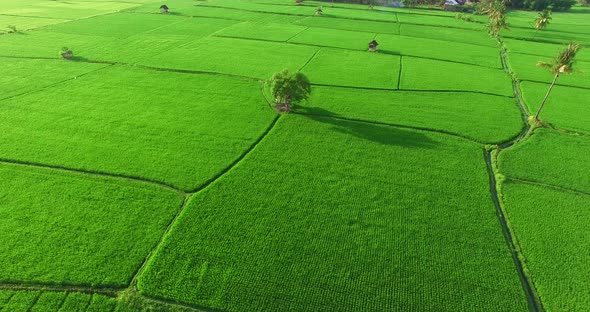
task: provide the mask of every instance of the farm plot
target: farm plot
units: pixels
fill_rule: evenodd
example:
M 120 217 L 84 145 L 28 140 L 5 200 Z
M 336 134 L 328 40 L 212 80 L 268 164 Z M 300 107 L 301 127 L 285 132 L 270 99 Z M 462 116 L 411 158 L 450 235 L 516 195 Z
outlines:
M 583 89 L 564 86 L 555 86 L 542 111 L 540 118 L 544 121 L 548 122 L 557 127 L 570 130 L 584 132 L 590 134 L 590 119 L 586 116 L 590 116 L 590 106 L 588 106 L 587 101 L 590 97 L 590 89 Z M 536 113 L 550 85 L 526 81 L 521 84 L 522 94 L 530 112 Z
M 343 88 L 315 87 L 311 98 L 297 111 L 306 114 L 324 115 L 411 126 L 429 128 L 439 131 L 449 132 L 485 143 L 497 143 L 505 141 L 517 135 L 523 126 L 520 112 L 514 99 L 490 95 L 446 92 L 401 92 L 370 90 L 352 90 Z
M 396 35 L 399 34 L 400 24 L 391 22 L 381 22 L 373 21 L 357 20 L 330 18 L 307 17 L 297 21 L 296 24 L 298 24 L 310 27 L 335 29 L 352 31 L 356 31 L 374 33 L 392 34 Z
M 552 24 L 546 28 L 549 28 L 542 31 L 538 31 L 532 26 L 525 28 L 511 28 L 511 30 L 502 34 L 503 37 L 523 40 L 529 42 L 532 40 L 555 44 L 566 44 L 572 41 L 576 41 L 585 45 L 590 45 L 590 35 L 585 34 L 556 31 Z M 589 31 L 590 27 L 588 27 Z
M 220 36 L 243 38 L 257 39 L 275 41 L 286 41 L 307 28 L 307 27 L 287 24 L 273 23 L 243 22 L 222 30 L 215 35 Z
M 45 91 L 3 101 L 0 111 L 0 143 L 3 147 L 0 153 L 0 158 L 4 158 L 142 178 L 157 181 L 187 190 L 195 189 L 219 173 L 236 159 L 256 141 L 270 124 L 275 115 L 263 97 L 260 83 L 211 75 L 196 75 L 148 71 L 129 67 L 115 66 L 51 88 Z
M 66 62 L 59 60 L 28 60 L 0 57 L 0 61 L 3 65 L 0 69 L 0 88 L 2 91 L 0 95 L 0 100 L 13 96 L 43 89 L 45 87 L 68 80 L 105 67 L 108 65 L 100 64 L 95 64 Z
M 538 129 L 529 139 L 512 148 L 505 150 L 499 155 L 498 162 L 500 171 L 507 176 L 540 183 L 546 183 L 552 185 L 586 192 L 590 192 L 590 181 L 587 176 L 590 171 L 590 165 L 587 160 L 590 150 L 590 139 L 586 136 L 581 136 L 569 134 L 564 134 L 550 130 Z
M 587 290 L 590 279 L 588 250 L 590 250 L 590 195 L 586 195 L 560 191 L 536 185 L 523 184 L 510 181 L 502 185 L 504 205 L 513 230 L 520 244 L 521 251 L 524 256 L 525 262 L 534 285 L 546 311 L 579 311 L 586 310 L 590 305 L 590 296 Z
M 384 55 L 355 51 L 328 49 L 321 49 L 317 54 L 302 70 L 308 77 L 313 84 L 362 87 L 372 88 L 397 89 L 400 67 L 400 56 Z
M 183 196 L 175 192 L 144 183 L 55 171 L 19 165 L 0 164 L 0 193 L 2 200 L 0 204 L 0 230 L 3 234 L 0 238 L 0 281 L 13 283 L 22 282 L 28 283 L 107 286 L 126 286 L 148 253 L 156 244 L 183 201 Z
M 552 57 L 544 56 L 527 55 L 515 53 L 511 53 L 509 56 L 509 60 L 512 70 L 519 79 L 545 83 L 551 83 L 553 76 L 547 69 L 536 66 L 538 62 L 543 61 L 547 62 L 551 60 Z M 586 77 L 578 72 L 575 72 L 571 75 L 561 75 L 557 82 L 558 85 L 564 85 L 585 88 L 590 88 L 590 83 Z M 575 67 L 578 71 L 585 72 L 590 72 L 590 62 L 579 61 L 575 63 Z M 555 52 L 556 55 L 557 50 Z
M 110 1 L 49 1 L 38 0 L 34 1 L 15 1 L 13 6 L 5 0 L 0 10 L 0 14 L 28 17 L 43 17 L 57 19 L 77 19 L 115 12 L 121 10 L 137 6 L 139 2 L 146 2 L 144 1 L 135 1 L 135 3 Z
M 175 23 L 185 22 L 189 18 L 183 17 L 171 16 L 159 14 L 136 14 L 119 13 L 99 16 L 46 27 L 44 30 L 68 34 L 85 35 L 99 36 L 117 38 L 125 38 L 138 33 L 145 32 L 166 26 Z M 98 24 L 102 27 L 97 27 Z
M 289 40 L 289 42 L 320 46 L 359 50 L 366 50 L 368 43 L 374 39 L 376 34 L 372 33 L 323 28 L 309 28 L 296 36 Z
M 166 2 L 170 9 L 171 15 L 178 15 L 198 17 L 207 17 L 238 21 L 276 22 L 277 23 L 291 23 L 303 18 L 303 16 L 297 15 L 291 15 L 268 13 L 248 11 L 238 10 L 230 8 L 216 7 L 205 6 L 195 2 L 189 2 L 182 0 L 172 0 Z M 125 12 L 138 13 L 159 13 L 159 5 L 157 4 L 152 3 L 125 10 Z M 312 15 L 315 9 L 310 8 L 309 14 Z
M 379 47 L 380 51 L 390 54 L 400 54 L 406 56 L 412 56 L 436 59 L 440 60 L 477 65 L 493 68 L 502 68 L 500 56 L 497 48 L 488 47 L 477 45 L 460 43 L 456 42 L 451 44 L 447 41 L 405 36 L 383 35 L 379 34 L 375 39 L 380 43 Z
M 266 80 L 276 72 L 286 68 L 297 70 L 306 64 L 319 48 L 315 47 L 292 45 L 283 43 L 227 38 L 209 37 L 181 47 L 176 48 L 152 58 L 142 64 L 158 67 L 203 71 L 243 76 Z
M 260 310 L 348 310 L 355 311 L 438 310 L 442 309 L 526 311 L 526 301 L 490 198 L 488 178 L 480 146 L 450 136 L 405 130 L 386 126 L 336 120 L 328 118 L 284 115 L 267 137 L 236 167 L 201 193 L 191 198 L 187 207 L 138 280 L 140 291 L 151 296 L 162 297 L 229 311 Z
M 405 90 L 437 90 L 460 91 L 469 91 L 479 93 L 493 94 L 510 97 L 514 94 L 510 77 L 502 70 L 457 63 L 410 57 L 402 57 L 402 71 L 400 83 L 400 89 Z M 481 79 L 477 77 L 486 77 L 486 79 Z
M 495 48 L 497 52 L 498 44 L 484 32 L 480 31 L 469 30 L 453 28 L 448 28 L 436 26 L 430 26 L 406 24 L 401 24 L 399 34 L 406 36 L 425 38 L 440 40 L 448 42 L 455 42 L 467 44 L 472 44 Z M 448 45 L 447 48 L 452 48 L 454 45 Z M 450 50 L 452 51 L 449 53 L 456 53 L 458 52 Z
M 504 39 L 503 41 L 509 50 L 510 52 L 517 53 L 537 55 L 544 56 L 543 59 L 549 60 L 556 55 L 558 51 L 564 48 L 564 44 L 543 43 L 512 39 Z M 590 50 L 582 48 L 576 55 L 576 60 L 583 61 L 590 61 Z
M 482 31 L 485 29 L 485 24 L 481 23 L 472 22 L 468 22 L 454 18 L 453 16 L 437 16 L 420 14 L 404 13 L 399 12 L 397 15 L 399 22 L 405 24 L 425 25 L 430 26 L 440 26 L 450 28 L 468 29 Z
M 39 18 L 33 17 L 11 16 L 4 15 L 0 15 L 0 34 L 8 32 L 12 30 L 8 28 L 8 24 L 16 27 L 17 31 L 23 31 L 58 23 L 62 23 L 68 21 L 68 19 Z

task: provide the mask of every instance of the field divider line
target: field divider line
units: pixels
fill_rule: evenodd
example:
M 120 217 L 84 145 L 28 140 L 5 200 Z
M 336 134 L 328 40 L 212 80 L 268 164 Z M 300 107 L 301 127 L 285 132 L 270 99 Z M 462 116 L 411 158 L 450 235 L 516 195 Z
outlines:
M 590 192 L 575 189 L 551 184 L 538 181 L 525 179 L 521 178 L 506 176 L 505 177 L 506 181 L 511 181 L 526 184 L 539 186 L 548 188 L 564 192 L 572 193 L 577 195 L 590 196 Z
M 386 126 L 395 128 L 408 129 L 413 130 L 440 134 L 454 137 L 463 140 L 470 142 L 479 146 L 483 146 L 487 143 L 477 141 L 471 138 L 449 131 L 443 130 L 424 127 L 406 125 L 391 123 L 375 121 L 344 117 L 338 116 L 318 114 L 308 113 L 304 112 L 292 111 L 291 114 L 295 114 L 305 116 L 311 116 L 316 117 L 333 119 L 351 122 L 361 123 L 382 126 Z
M 41 87 L 38 89 L 33 90 L 17 94 L 4 98 L 0 98 L 0 102 L 27 95 L 45 91 L 45 90 L 59 85 L 76 79 L 83 76 L 97 72 L 110 67 L 113 64 L 108 64 L 104 66 L 81 74 L 73 77 L 74 78 L 69 78 Z
M 86 175 L 124 180 L 131 182 L 151 184 L 168 190 L 183 194 L 187 192 L 171 184 L 156 180 L 136 176 L 98 171 L 92 170 L 71 168 L 59 165 L 53 165 L 36 162 L 19 160 L 4 158 L 0 158 L 0 163 L 2 163 L 26 167 L 33 167 L 54 170 L 73 174 Z
M 192 195 L 187 193 L 188 194 L 184 194 L 184 198 L 182 203 L 171 220 L 168 223 L 165 230 L 159 239 L 146 256 L 143 260 L 140 267 L 134 272 L 131 279 L 128 284 L 130 288 L 131 287 L 137 288 L 138 277 L 142 274 L 146 267 L 149 261 L 158 249 L 162 244 L 176 222 L 178 218 L 184 210 L 189 200 Z
M 543 305 L 532 280 L 526 265 L 526 259 L 519 244 L 518 239 L 512 231 L 508 217 L 501 198 L 501 185 L 498 181 L 497 177 L 500 173 L 497 166 L 497 160 L 499 153 L 505 149 L 509 148 L 529 138 L 532 130 L 531 126 L 528 121 L 529 115 L 520 92 L 520 81 L 516 79 L 514 72 L 510 68 L 507 56 L 509 51 L 501 39 L 497 39 L 500 49 L 500 59 L 504 70 L 512 81 L 514 96 L 517 106 L 521 112 L 521 116 L 523 123 L 523 128 L 516 137 L 497 145 L 494 149 L 484 149 L 484 158 L 489 176 L 490 190 L 492 199 L 496 208 L 498 218 L 507 244 L 512 255 L 513 261 L 527 299 L 527 303 L 530 310 L 534 312 L 544 311 Z
M 300 72 L 311 63 L 314 58 L 315 60 L 315 58 L 322 49 L 323 48 L 319 48 L 319 49 L 315 51 L 313 55 L 309 58 L 305 64 L 298 69 L 298 72 Z M 312 83 L 311 85 L 313 85 Z
M 586 87 L 570 85 L 555 83 L 555 86 L 559 86 L 572 88 L 586 90 L 590 90 L 590 87 Z M 531 79 L 520 79 L 521 82 L 530 82 L 539 83 L 547 85 L 549 85 L 552 83 L 550 82 L 537 80 Z
M 294 38 L 305 31 L 306 31 L 312 27 L 306 26 L 304 26 L 306 27 L 302 30 L 293 35 L 283 42 L 287 43 L 292 39 Z M 293 25 L 295 25 L 294 23 Z
M 586 137 L 590 138 L 590 133 L 576 131 L 562 128 L 554 126 L 554 125 L 547 123 L 545 123 L 545 128 L 550 130 L 553 131 L 558 132 L 562 134 L 578 136 L 587 138 Z
M 88 285 L 80 284 L 37 283 L 21 282 L 14 281 L 16 282 L 0 282 L 0 290 L 23 291 L 41 291 L 64 292 L 76 292 L 88 294 L 92 294 L 97 293 L 112 296 L 116 294 L 116 293 L 125 289 L 124 287 L 111 287 L 107 286 L 103 287 L 96 287 Z
M 366 52 L 366 50 L 358 48 L 358 49 L 342 47 L 330 46 L 317 44 L 303 43 L 291 41 L 286 42 L 284 41 L 267 39 L 243 37 L 227 35 L 223 35 L 215 34 L 214 37 L 242 40 L 265 42 L 281 43 L 286 44 L 313 47 L 327 48 L 341 50 L 361 52 Z M 444 62 L 467 65 L 486 68 L 500 70 L 504 69 L 494 66 L 488 66 L 453 60 L 443 59 L 432 57 L 428 57 L 387 51 L 388 50 L 379 50 L 379 53 L 386 55 L 403 56 Z M 418 38 L 423 38 L 421 37 L 415 37 Z
M 533 282 L 529 278 L 525 264 L 524 257 L 521 252 L 521 248 L 511 230 L 503 207 L 502 206 L 500 196 L 498 192 L 498 182 L 496 178 L 496 173 L 494 169 L 493 161 L 491 152 L 484 149 L 483 151 L 487 172 L 488 170 L 491 197 L 494 204 L 500 225 L 506 242 L 509 249 L 519 278 L 526 296 L 529 309 L 534 312 L 545 311 L 540 304 L 540 300 L 536 293 Z
M 159 242 L 154 247 L 148 254 L 141 265 L 135 273 L 129 283 L 129 287 L 138 289 L 138 284 L 137 286 L 139 276 L 143 273 L 149 262 L 170 234 L 171 230 L 177 222 L 178 218 L 182 215 L 191 197 L 196 194 L 204 190 L 234 168 L 262 142 L 270 133 L 282 115 L 277 114 L 267 128 L 259 138 L 245 151 L 229 165 L 213 177 L 206 181 L 197 188 L 184 194 L 185 197 L 181 206 L 174 217 L 169 223 L 165 231 L 160 238 Z
M 398 74 L 397 87 L 396 89 L 399 90 L 401 90 L 401 80 L 402 76 L 403 62 L 403 55 L 400 55 L 399 66 Z
M 39 300 L 43 292 L 41 291 L 39 291 L 39 293 L 34 300 L 30 305 L 27 310 L 27 311 L 31 311 L 31 310 Z M 86 310 L 85 308 L 84 311 Z

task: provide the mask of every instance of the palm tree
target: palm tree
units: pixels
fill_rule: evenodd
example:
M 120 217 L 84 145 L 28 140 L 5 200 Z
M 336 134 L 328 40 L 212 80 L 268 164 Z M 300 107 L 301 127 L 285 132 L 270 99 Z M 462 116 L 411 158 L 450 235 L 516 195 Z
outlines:
M 537 31 L 546 28 L 549 24 L 549 23 L 552 18 L 552 14 L 551 10 L 547 9 L 546 9 L 539 13 L 535 20 L 535 27 Z
M 507 25 L 505 13 L 506 11 L 506 7 L 504 3 L 500 1 L 494 1 L 493 3 L 489 3 L 482 9 L 482 13 L 487 14 L 489 19 L 488 26 L 488 30 L 490 35 L 495 38 L 499 36 L 501 29 L 508 29 L 508 25 Z
M 541 111 L 554 86 L 557 79 L 563 73 L 570 74 L 574 71 L 573 66 L 575 62 L 575 57 L 580 48 L 579 44 L 572 42 L 567 45 L 565 49 L 559 51 L 558 55 L 549 62 L 540 62 L 536 65 L 540 67 L 548 68 L 553 75 L 554 73 L 554 78 L 534 118 L 535 122 L 539 122 L 538 118 Z

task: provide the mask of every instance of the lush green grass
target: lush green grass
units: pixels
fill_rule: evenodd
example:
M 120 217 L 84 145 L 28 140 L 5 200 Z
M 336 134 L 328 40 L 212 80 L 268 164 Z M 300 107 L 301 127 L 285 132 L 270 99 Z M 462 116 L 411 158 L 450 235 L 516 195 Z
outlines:
M 372 33 L 334 29 L 322 28 L 309 28 L 288 41 L 290 42 L 330 47 L 360 50 L 366 50 L 369 42 L 370 42 L 374 39 L 376 34 Z
M 217 33 L 216 35 L 222 36 L 268 40 L 275 41 L 286 41 L 306 29 L 306 27 L 288 24 L 272 23 L 244 22 L 227 28 Z
M 136 6 L 142 2 L 152 1 L 150 0 L 144 0 L 129 2 L 103 1 L 57 1 L 35 0 L 21 0 L 14 2 L 4 1 L 0 10 L 0 14 L 21 16 L 28 17 L 41 17 L 57 19 L 79 19 L 104 14 L 110 13 Z
M 115 308 L 117 304 L 116 299 L 102 295 L 96 294 L 94 294 L 86 311 L 91 312 L 114 311 Z
M 523 125 L 519 110 L 514 99 L 489 95 L 447 92 L 401 92 L 366 90 L 353 90 L 341 88 L 315 87 L 312 96 L 305 105 L 297 110 L 304 113 L 334 116 L 428 128 L 453 133 L 486 143 L 496 143 L 508 140 L 518 134 Z
M 60 310 L 63 311 L 81 312 L 86 311 L 86 307 L 90 304 L 91 296 L 87 294 L 73 292 L 68 294 Z
M 316 84 L 377 88 L 392 89 L 397 89 L 400 66 L 400 57 L 366 52 L 329 49 L 321 49 L 316 56 L 303 68 L 303 72 L 307 75 L 311 82 Z
M 512 82 L 509 76 L 502 70 L 457 63 L 442 61 L 410 57 L 402 57 L 402 72 L 400 84 L 400 88 L 406 90 L 442 90 L 465 91 L 479 92 L 507 96 L 513 96 Z M 486 77 L 482 80 L 478 77 Z
M 68 80 L 92 71 L 97 70 L 106 66 L 102 64 L 94 64 L 67 62 L 60 60 L 26 60 L 0 57 L 2 64 L 2 75 L 0 75 L 0 88 L 2 91 L 0 94 L 0 100 L 17 95 L 41 90 L 45 87 Z
M 21 32 L 24 31 L 40 27 L 58 23 L 62 23 L 68 21 L 67 19 L 40 18 L 32 17 L 12 16 L 0 15 L 0 33 L 7 33 L 13 31 L 7 27 L 11 25 L 16 27 L 17 31 Z
M 4 146 L 0 152 L 0 158 L 7 158 L 87 170 L 141 177 L 166 183 L 188 190 L 196 188 L 219 173 L 244 152 L 261 136 L 275 116 L 265 100 L 259 83 L 211 75 L 196 75 L 149 71 L 115 66 L 56 86 L 45 91 L 3 101 L 0 113 L 0 143 Z
M 269 78 L 276 72 L 286 68 L 296 70 L 304 66 L 319 48 L 291 44 L 227 38 L 207 38 L 194 43 L 173 49 L 166 53 L 152 58 L 144 63 L 147 65 L 172 68 L 205 71 L 246 76 L 265 80 Z
M 59 171 L 2 164 L 0 170 L 2 197 L 0 204 L 0 231 L 4 233 L 0 239 L 0 282 L 27 282 L 122 286 L 127 285 L 147 254 L 155 245 L 180 206 L 183 199 L 178 193 L 147 184 L 89 175 L 64 173 Z
M 33 291 L 29 292 L 13 292 L 13 293 L 8 302 L 4 304 L 4 311 L 25 312 L 29 310 L 40 295 L 40 291 Z
M 399 34 L 400 24 L 391 22 L 384 22 L 360 20 L 329 18 L 322 18 L 313 16 L 315 17 L 307 17 L 296 21 L 296 24 L 312 27 L 336 29 L 362 32 L 392 34 Z
M 234 169 L 201 193 L 192 197 L 187 207 L 139 279 L 139 288 L 144 293 L 230 311 L 259 310 L 345 310 L 363 311 L 428 310 L 526 310 L 526 302 L 489 195 L 489 184 L 481 147 L 449 136 L 405 130 L 391 127 L 321 118 L 285 115 L 266 139 Z
M 45 312 L 58 311 L 66 299 L 68 295 L 66 292 L 43 292 L 35 303 L 35 305 L 31 307 L 31 312 Z
M 454 18 L 454 16 L 439 16 L 419 14 L 413 14 L 407 10 L 403 13 L 397 14 L 399 22 L 405 24 L 427 25 L 432 26 L 440 26 L 452 28 L 467 29 L 482 31 L 485 29 L 485 24 L 472 22 L 468 22 L 458 19 Z M 419 11 L 415 13 L 421 13 L 420 9 Z
M 549 56 L 539 56 L 514 53 L 510 53 L 509 60 L 511 68 L 518 78 L 522 80 L 530 80 L 540 82 L 551 83 L 553 76 L 546 68 L 536 66 L 540 61 L 549 62 L 553 58 Z M 562 74 L 556 82 L 561 85 L 575 86 L 585 88 L 590 88 L 588 78 L 584 73 L 590 72 L 590 62 L 579 61 L 574 64 L 576 71 L 571 75 Z
M 555 86 L 552 91 L 540 115 L 540 119 L 550 123 L 557 127 L 570 130 L 584 132 L 590 134 L 590 121 L 584 116 L 588 116 L 590 112 L 590 107 L 587 102 L 590 97 L 590 89 L 583 89 L 564 86 Z M 529 110 L 531 114 L 535 114 L 539 107 L 550 85 L 525 81 L 521 85 L 522 93 Z
M 590 307 L 590 294 L 586 291 L 588 287 L 590 259 L 587 254 L 590 249 L 590 196 L 558 191 L 553 189 L 539 186 L 509 182 L 503 184 L 503 198 L 512 228 L 519 242 L 529 273 L 546 311 L 583 311 Z M 567 171 L 562 171 L 565 176 Z
M 447 41 L 453 43 L 446 46 L 452 49 L 455 42 L 460 43 L 474 44 L 494 48 L 497 50 L 498 44 L 484 32 L 475 30 L 469 30 L 453 28 L 448 28 L 436 26 L 430 26 L 407 24 L 400 24 L 400 35 L 425 38 Z M 457 53 L 454 49 L 449 52 L 452 53 Z M 472 59 L 472 55 L 466 58 Z M 459 49 L 464 49 L 462 45 Z
M 558 52 L 564 48 L 564 44 L 558 44 L 535 42 L 521 40 L 511 39 L 503 39 L 504 42 L 510 52 L 517 53 L 537 55 L 544 56 L 540 59 L 547 59 L 547 61 L 558 54 Z M 583 48 L 576 54 L 576 59 L 580 61 L 590 61 L 590 50 Z
M 590 164 L 587 160 L 587 156 L 590 152 L 590 139 L 586 136 L 570 135 L 543 129 L 537 129 L 529 139 L 513 147 L 502 152 L 499 156 L 499 168 L 502 173 L 509 177 L 517 178 L 590 192 L 590 181 L 587 176 L 590 171 Z
M 380 44 L 379 49 L 385 53 L 394 54 L 400 54 L 406 56 L 413 56 L 437 59 L 483 66 L 493 68 L 502 68 L 498 48 L 494 48 L 471 44 L 467 44 L 455 42 L 451 43 L 447 41 L 405 36 L 383 35 L 378 35 L 376 39 Z

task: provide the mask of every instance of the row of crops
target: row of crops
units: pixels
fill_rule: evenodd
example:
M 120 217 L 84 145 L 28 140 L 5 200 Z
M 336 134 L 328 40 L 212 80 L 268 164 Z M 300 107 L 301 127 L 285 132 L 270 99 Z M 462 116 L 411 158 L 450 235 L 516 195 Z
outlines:
M 179 311 L 206 310 L 235 311 L 272 310 L 354 311 L 461 310 L 526 311 L 532 299 L 548 311 L 583 310 L 590 306 L 588 291 L 588 195 L 588 110 L 584 102 L 590 85 L 582 75 L 562 76 L 541 117 L 548 125 L 521 139 L 527 115 L 536 110 L 552 77 L 535 63 L 552 58 L 561 43 L 574 38 L 584 43 L 590 26 L 581 12 L 556 14 L 551 29 L 537 34 L 530 26 L 532 12 L 511 12 L 513 27 L 501 41 L 509 54 L 502 56 L 500 46 L 486 35 L 483 17 L 466 22 L 444 11 L 381 8 L 371 11 L 359 6 L 308 1 L 298 7 L 288 0 L 167 1 L 171 14 L 158 14 L 159 3 L 145 0 L 132 2 L 29 0 L 0 9 L 0 22 L 34 30 L 0 35 L 0 224 L 0 278 L 0 311 Z M 304 72 L 314 84 L 312 96 L 290 114 L 278 115 L 271 109 L 265 80 L 282 67 Z M 490 171 L 485 161 L 487 150 L 520 137 L 518 143 L 492 153 L 498 196 L 516 252 L 508 247 L 490 189 Z M 74 61 L 57 60 L 57 51 L 64 45 L 75 51 Z M 583 70 L 590 68 L 590 53 L 582 51 L 576 65 Z M 366 53 L 366 44 L 375 38 L 379 43 L 379 53 Z M 323 17 L 311 16 L 319 5 L 325 6 Z M 526 279 L 520 279 L 515 264 L 522 265 Z M 529 282 L 533 289 L 533 299 L 522 288 Z

